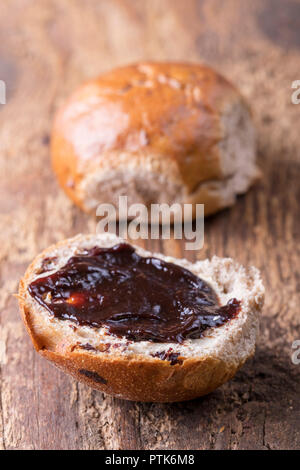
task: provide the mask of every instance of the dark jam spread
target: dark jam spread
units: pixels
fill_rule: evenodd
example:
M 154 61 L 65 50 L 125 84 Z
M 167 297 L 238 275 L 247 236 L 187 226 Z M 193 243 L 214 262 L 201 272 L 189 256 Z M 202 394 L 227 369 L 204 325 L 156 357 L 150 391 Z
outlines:
M 125 337 L 130 340 L 137 341 L 147 340 L 157 342 L 180 342 L 188 338 L 199 338 L 207 328 L 220 326 L 237 315 L 240 308 L 240 302 L 232 298 L 226 305 L 220 306 L 217 295 L 208 284 L 188 270 L 174 264 L 152 257 L 142 257 L 128 244 L 122 243 L 109 248 L 95 247 L 70 258 L 65 266 L 53 273 L 37 279 L 30 284 L 28 289 L 31 295 L 53 315 L 58 319 L 69 320 L 77 324 L 98 327 L 106 326 L 111 334 Z

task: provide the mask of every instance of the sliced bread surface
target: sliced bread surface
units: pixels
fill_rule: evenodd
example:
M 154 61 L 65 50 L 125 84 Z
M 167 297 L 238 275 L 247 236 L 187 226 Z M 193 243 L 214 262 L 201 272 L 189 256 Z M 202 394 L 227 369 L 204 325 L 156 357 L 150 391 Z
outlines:
M 229 258 L 214 258 L 192 263 L 184 259 L 177 259 L 157 253 L 153 254 L 136 246 L 136 252 L 142 256 L 153 256 L 184 267 L 210 284 L 217 294 L 222 306 L 234 297 L 242 302 L 238 316 L 221 326 L 206 330 L 200 339 L 187 339 L 182 343 L 156 343 L 149 341 L 130 341 L 126 338 L 112 335 L 106 327 L 97 328 L 88 326 L 80 326 L 69 320 L 62 320 L 54 317 L 28 293 L 28 286 L 32 281 L 56 271 L 66 264 L 69 258 L 95 246 L 109 247 L 125 241 L 112 234 L 106 233 L 97 235 L 80 235 L 60 242 L 48 248 L 35 258 L 20 283 L 19 300 L 22 316 L 35 348 L 41 355 L 78 380 L 106 393 L 122 398 L 139 401 L 162 402 L 171 402 L 191 399 L 207 394 L 234 376 L 237 371 L 254 352 L 260 314 L 264 298 L 264 288 L 258 270 L 253 267 L 246 269 Z

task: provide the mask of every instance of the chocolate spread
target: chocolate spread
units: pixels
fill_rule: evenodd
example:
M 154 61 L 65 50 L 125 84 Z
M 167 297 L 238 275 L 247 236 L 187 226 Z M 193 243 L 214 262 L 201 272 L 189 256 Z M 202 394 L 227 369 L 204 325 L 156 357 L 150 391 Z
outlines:
M 64 267 L 53 273 L 37 279 L 30 284 L 28 288 L 30 294 L 56 318 L 70 320 L 76 324 L 97 327 L 106 326 L 111 334 L 124 337 L 132 341 L 181 342 L 188 338 L 200 338 L 206 329 L 220 326 L 235 317 L 240 309 L 240 302 L 233 298 L 225 306 L 220 306 L 218 297 L 210 285 L 186 269 L 175 264 L 166 262 L 154 257 L 145 257 L 138 255 L 133 247 L 124 243 L 109 248 L 95 247 L 70 258 Z

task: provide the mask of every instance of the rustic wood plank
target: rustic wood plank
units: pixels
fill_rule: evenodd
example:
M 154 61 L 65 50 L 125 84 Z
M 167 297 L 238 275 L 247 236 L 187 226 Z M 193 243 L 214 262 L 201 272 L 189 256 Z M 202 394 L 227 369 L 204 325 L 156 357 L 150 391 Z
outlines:
M 173 0 L 111 0 L 67 1 L 1 0 L 0 77 L 7 82 L 8 103 L 0 108 L 0 212 L 0 308 L 0 449 L 248 449 L 300 448 L 300 367 L 291 363 L 291 343 L 300 337 L 299 308 L 299 204 L 300 158 L 298 126 L 300 107 L 290 103 L 291 81 L 299 79 L 300 39 L 300 2 L 274 0 L 243 2 L 236 0 L 221 1 Z M 83 214 L 69 202 L 59 189 L 52 175 L 49 159 L 49 134 L 53 113 L 65 96 L 84 79 L 117 65 L 142 59 L 166 60 L 203 60 L 215 66 L 237 84 L 251 101 L 259 134 L 259 155 L 264 177 L 260 184 L 238 200 L 236 206 L 205 221 L 205 248 L 198 253 L 184 252 L 183 244 L 175 240 L 146 242 L 148 248 L 192 259 L 214 255 L 230 256 L 245 264 L 254 264 L 262 270 L 267 292 L 257 353 L 232 381 L 206 397 L 186 403 L 168 405 L 128 403 L 95 392 L 65 376 L 35 354 L 19 318 L 17 303 L 11 294 L 16 291 L 18 280 L 33 257 L 48 244 L 81 231 L 95 231 L 96 221 Z

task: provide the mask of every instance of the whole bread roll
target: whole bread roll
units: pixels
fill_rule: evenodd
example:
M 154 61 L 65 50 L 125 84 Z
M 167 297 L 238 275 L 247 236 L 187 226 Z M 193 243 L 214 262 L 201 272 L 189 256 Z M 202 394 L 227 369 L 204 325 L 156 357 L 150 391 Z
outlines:
M 260 175 L 255 162 L 256 154 L 255 132 L 248 105 L 235 87 L 215 71 L 207 66 L 182 63 L 141 63 L 115 69 L 81 86 L 57 113 L 54 124 L 51 143 L 53 167 L 61 186 L 72 200 L 86 211 L 95 213 L 99 203 L 111 203 L 118 207 L 118 197 L 126 194 L 129 203 L 143 203 L 148 207 L 153 203 L 181 204 L 188 203 L 204 203 L 206 216 L 234 203 L 237 195 L 245 192 Z
M 207 394 L 233 377 L 237 371 L 254 352 L 260 314 L 264 298 L 264 289 L 258 269 L 252 268 L 246 269 L 231 259 L 214 257 L 210 260 L 198 261 L 193 264 L 183 259 L 177 259 L 159 254 L 155 254 L 156 258 L 183 267 L 209 284 L 214 290 L 223 306 L 232 298 L 238 299 L 241 305 L 238 315 L 223 325 L 206 329 L 201 337 L 193 339 L 188 338 L 181 342 L 155 342 L 147 340 L 131 341 L 127 338 L 114 335 L 105 327 L 79 325 L 67 318 L 62 319 L 54 316 L 29 293 L 28 286 L 32 283 L 60 270 L 71 257 L 83 253 L 95 247 L 105 248 L 114 246 L 123 241 L 112 234 L 107 233 L 100 235 L 80 235 L 51 246 L 38 256 L 29 267 L 20 283 L 19 296 L 20 309 L 26 326 L 36 349 L 41 355 L 78 380 L 106 393 L 129 400 L 157 402 L 171 402 L 191 399 Z M 136 246 L 136 253 L 143 257 L 153 255 Z M 118 289 L 110 295 L 118 296 Z

